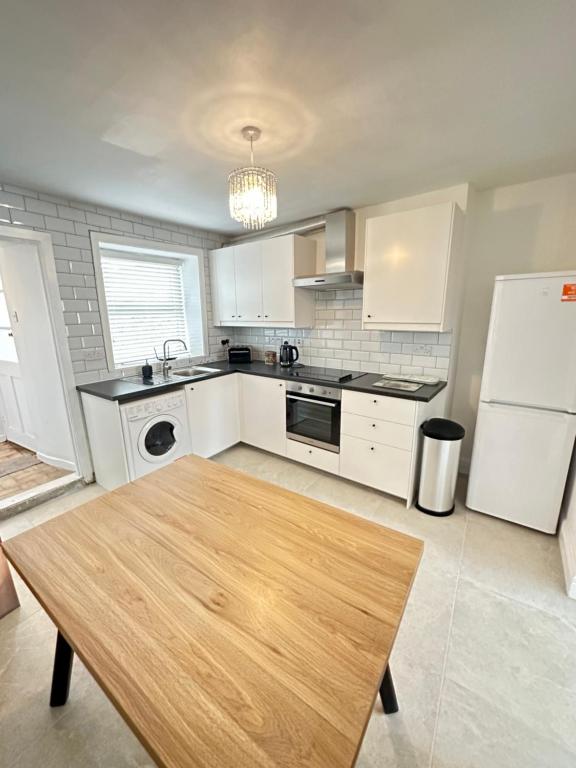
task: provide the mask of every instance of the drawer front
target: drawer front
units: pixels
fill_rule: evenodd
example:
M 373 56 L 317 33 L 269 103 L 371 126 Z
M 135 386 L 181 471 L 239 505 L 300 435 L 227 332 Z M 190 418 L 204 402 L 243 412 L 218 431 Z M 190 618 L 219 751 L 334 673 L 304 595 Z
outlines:
M 287 457 L 322 470 L 336 474 L 339 474 L 339 454 L 289 439 L 287 441 Z
M 348 391 L 344 390 L 342 394 L 342 411 L 363 416 L 374 419 L 381 419 L 393 422 L 412 426 L 415 420 L 416 402 L 397 398 Z
M 412 452 L 345 435 L 341 438 L 340 469 L 340 475 L 346 478 L 403 498 L 407 498 Z
M 342 414 L 341 429 L 342 434 L 367 440 L 409 451 L 411 451 L 414 431 L 413 427 L 393 422 L 370 418 L 346 412 Z

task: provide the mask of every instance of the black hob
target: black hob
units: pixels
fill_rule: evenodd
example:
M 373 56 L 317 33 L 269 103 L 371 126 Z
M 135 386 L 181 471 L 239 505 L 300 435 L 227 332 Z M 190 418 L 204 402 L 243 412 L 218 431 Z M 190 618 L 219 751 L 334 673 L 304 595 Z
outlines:
M 364 376 L 365 374 L 360 372 L 326 368 L 303 366 L 294 366 L 285 370 L 287 374 L 295 378 L 303 378 L 329 382 L 340 383 L 347 382 Z

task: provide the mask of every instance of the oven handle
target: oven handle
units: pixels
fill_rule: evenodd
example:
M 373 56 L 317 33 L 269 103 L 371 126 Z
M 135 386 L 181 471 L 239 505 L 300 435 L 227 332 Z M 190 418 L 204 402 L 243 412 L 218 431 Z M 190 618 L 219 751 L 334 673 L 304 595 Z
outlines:
M 318 404 L 329 407 L 333 408 L 337 407 L 338 403 L 334 403 L 322 400 L 317 400 L 312 398 L 296 396 L 297 395 L 286 394 L 287 399 L 295 400 L 299 400 L 305 402 Z

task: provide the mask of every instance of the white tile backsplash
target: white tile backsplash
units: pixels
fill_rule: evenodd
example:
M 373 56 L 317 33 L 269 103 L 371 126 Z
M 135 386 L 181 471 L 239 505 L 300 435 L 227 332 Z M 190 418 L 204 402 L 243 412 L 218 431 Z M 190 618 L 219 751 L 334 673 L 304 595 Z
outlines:
M 49 233 L 52 237 L 58 281 L 61 291 L 63 317 L 66 325 L 70 350 L 74 352 L 73 365 L 77 383 L 84 383 L 112 376 L 107 367 L 95 283 L 93 258 L 89 231 L 102 231 L 113 234 L 151 239 L 157 241 L 210 249 L 221 246 L 223 238 L 217 233 L 152 219 L 139 215 L 25 189 L 8 184 L 0 184 L 0 216 L 1 222 Z M 206 295 L 208 322 L 208 355 L 213 359 L 224 356 L 220 340 L 229 336 L 225 329 L 214 328 L 212 322 L 212 305 L 208 261 L 206 257 L 205 262 Z
M 255 359 L 262 359 L 265 351 L 269 349 L 277 350 L 285 338 L 300 348 L 301 362 L 313 366 L 350 369 L 378 373 L 423 373 L 447 379 L 450 361 L 452 333 L 396 331 L 370 331 L 361 329 L 362 290 L 318 291 L 316 295 L 316 329 L 288 329 L 230 328 L 228 334 L 233 344 L 248 344 L 252 346 Z

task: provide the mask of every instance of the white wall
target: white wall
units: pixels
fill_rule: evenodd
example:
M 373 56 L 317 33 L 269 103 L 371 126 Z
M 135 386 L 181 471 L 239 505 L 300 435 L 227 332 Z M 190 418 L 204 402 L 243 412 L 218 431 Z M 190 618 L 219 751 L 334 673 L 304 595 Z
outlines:
M 77 383 L 83 383 L 111 377 L 106 363 L 95 281 L 93 255 L 89 232 L 96 231 L 166 243 L 210 249 L 221 246 L 223 237 L 219 234 L 78 201 L 71 200 L 6 184 L 0 184 L 0 224 L 26 228 L 49 233 L 52 239 L 69 346 Z M 221 332 L 212 325 L 212 308 L 208 260 L 205 259 L 206 300 L 208 321 L 208 354 L 214 358 L 222 355 Z
M 468 210 L 469 230 L 468 262 L 452 416 L 466 428 L 466 436 L 463 448 L 463 469 L 469 465 L 480 387 L 494 281 L 495 275 L 559 270 L 576 268 L 576 173 L 526 183 L 477 192 Z

